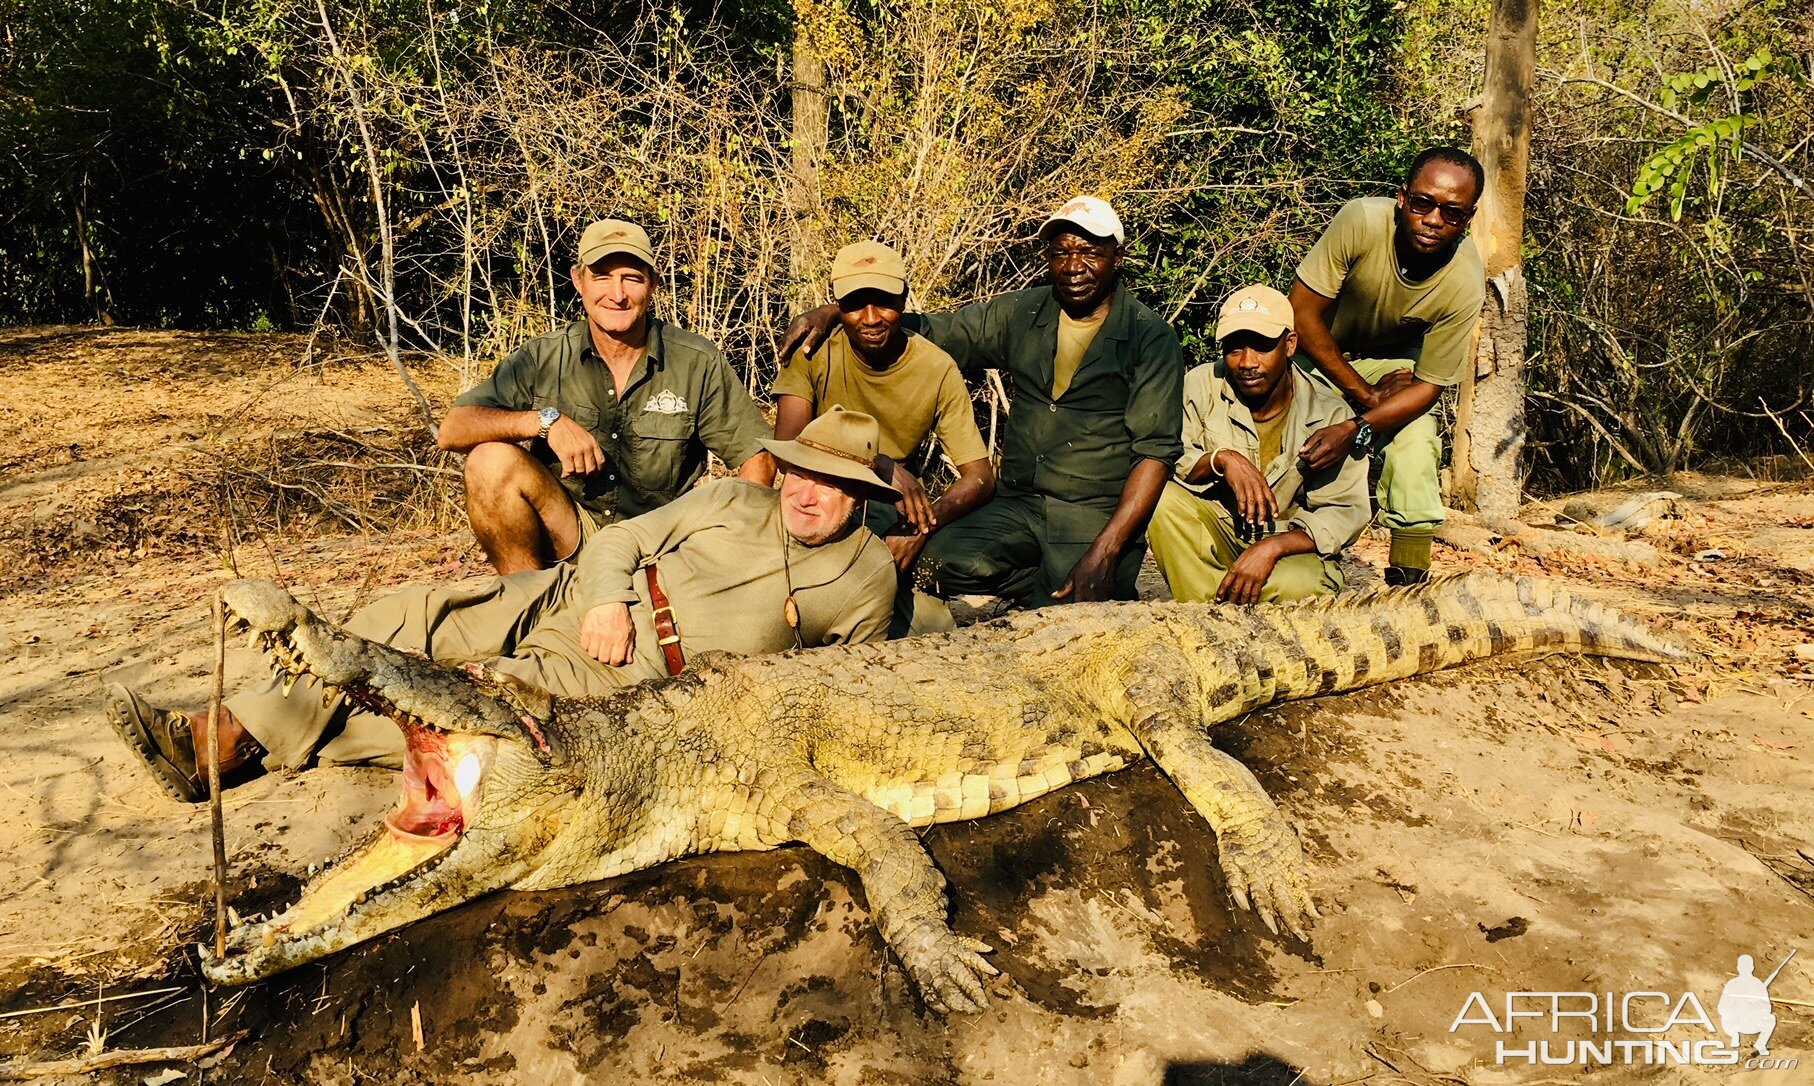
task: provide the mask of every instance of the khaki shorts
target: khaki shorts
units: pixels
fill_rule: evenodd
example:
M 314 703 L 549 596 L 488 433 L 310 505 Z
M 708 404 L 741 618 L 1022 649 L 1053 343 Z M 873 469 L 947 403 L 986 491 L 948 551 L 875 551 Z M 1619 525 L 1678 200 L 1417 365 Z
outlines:
M 587 508 L 577 503 L 572 503 L 579 526 L 579 540 L 572 552 L 558 559 L 557 564 L 575 560 L 587 541 L 600 530 L 603 526 Z

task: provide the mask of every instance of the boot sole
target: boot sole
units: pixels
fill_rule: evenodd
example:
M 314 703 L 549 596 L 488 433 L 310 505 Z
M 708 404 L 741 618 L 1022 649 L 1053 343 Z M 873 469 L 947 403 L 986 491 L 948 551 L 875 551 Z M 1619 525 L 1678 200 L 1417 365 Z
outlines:
M 174 764 L 165 757 L 143 727 L 135 718 L 130 698 L 110 688 L 108 692 L 108 721 L 124 742 L 139 758 L 166 793 L 179 802 L 194 804 L 206 798 L 206 788 L 199 788 Z

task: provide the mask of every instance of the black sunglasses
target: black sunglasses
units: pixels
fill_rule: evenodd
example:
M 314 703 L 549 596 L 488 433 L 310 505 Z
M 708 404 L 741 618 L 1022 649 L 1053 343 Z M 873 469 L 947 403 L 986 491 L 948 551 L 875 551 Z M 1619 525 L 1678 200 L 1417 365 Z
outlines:
M 1405 191 L 1404 196 L 1408 208 L 1415 215 L 1420 217 L 1428 215 L 1431 211 L 1439 209 L 1442 220 L 1449 226 L 1464 226 L 1475 216 L 1476 209 L 1441 203 L 1424 194 Z

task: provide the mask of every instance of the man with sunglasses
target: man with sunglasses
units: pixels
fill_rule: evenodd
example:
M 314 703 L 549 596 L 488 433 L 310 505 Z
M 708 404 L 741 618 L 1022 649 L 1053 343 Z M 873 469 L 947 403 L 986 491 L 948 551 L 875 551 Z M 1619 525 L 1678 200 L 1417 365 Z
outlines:
M 1354 408 L 1355 417 L 1320 428 L 1304 445 L 1303 458 L 1312 470 L 1324 470 L 1352 453 L 1381 455 L 1383 463 L 1376 495 L 1380 518 L 1392 532 L 1387 584 L 1414 584 L 1428 579 L 1433 536 L 1445 517 L 1439 482 L 1441 434 L 1433 408 L 1444 389 L 1462 381 L 1484 297 L 1485 273 L 1479 252 L 1465 233 L 1484 188 L 1484 171 L 1471 154 L 1453 147 L 1433 147 L 1416 156 L 1396 197 L 1353 199 L 1342 208 L 1298 268 L 1291 295 L 1299 341 L 1298 363 L 1341 393 Z

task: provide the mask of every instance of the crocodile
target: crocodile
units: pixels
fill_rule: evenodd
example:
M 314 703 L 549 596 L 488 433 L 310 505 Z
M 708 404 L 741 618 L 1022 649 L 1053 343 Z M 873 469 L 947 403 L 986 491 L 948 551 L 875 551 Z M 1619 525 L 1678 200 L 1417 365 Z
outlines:
M 914 829 L 998 812 L 1149 756 L 1211 826 L 1230 895 L 1272 930 L 1303 937 L 1318 912 L 1297 835 L 1250 771 L 1208 741 L 1209 728 L 1276 700 L 1341 692 L 1496 655 L 1574 652 L 1659 662 L 1687 662 L 1695 656 L 1632 619 L 1550 582 L 1467 575 L 1296 604 L 1248 607 L 1150 602 L 1083 604 L 1026 612 L 933 637 L 739 658 L 712 653 L 681 674 L 594 698 L 557 698 L 474 664 L 451 667 L 340 631 L 270 582 L 235 581 L 224 594 L 236 626 L 267 651 L 281 676 L 308 673 L 402 727 L 407 745 L 401 800 L 369 844 L 307 883 L 298 901 L 280 913 L 237 922 L 220 957 L 203 948 L 203 973 L 221 985 L 248 983 L 333 953 L 500 889 L 539 890 L 607 879 L 687 855 L 803 844 L 857 872 L 874 922 L 928 1006 L 939 1012 L 980 1010 L 987 1002 L 988 946 L 949 927 L 946 884 Z

